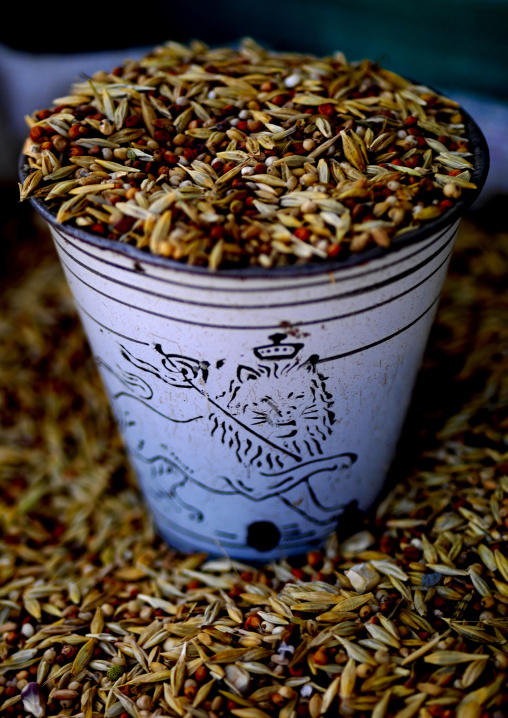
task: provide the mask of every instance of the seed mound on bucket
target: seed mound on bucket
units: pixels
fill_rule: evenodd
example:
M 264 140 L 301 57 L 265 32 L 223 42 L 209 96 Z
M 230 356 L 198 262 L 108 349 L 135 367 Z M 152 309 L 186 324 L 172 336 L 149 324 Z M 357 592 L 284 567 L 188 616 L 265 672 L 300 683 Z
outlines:
M 56 99 L 51 109 L 38 110 L 26 119 L 31 130 L 23 148 L 29 171 L 20 189 L 21 200 L 33 196 L 43 200 L 59 221 L 184 263 L 212 268 L 256 266 L 269 267 L 344 258 L 373 246 L 388 248 L 393 238 L 436 218 L 452 207 L 463 191 L 475 189 L 462 111 L 457 103 L 427 87 L 414 84 L 368 60 L 349 63 L 341 52 L 329 57 L 267 51 L 248 38 L 238 48 L 211 49 L 199 41 L 187 47 L 170 41 L 138 60 L 129 60 L 109 73 L 102 71 L 73 85 L 70 95 Z

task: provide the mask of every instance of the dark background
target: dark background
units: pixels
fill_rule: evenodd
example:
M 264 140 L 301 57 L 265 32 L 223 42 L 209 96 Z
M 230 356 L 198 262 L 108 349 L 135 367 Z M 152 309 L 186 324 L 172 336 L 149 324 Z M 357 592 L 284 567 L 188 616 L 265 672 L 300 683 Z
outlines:
M 247 35 L 276 49 L 313 52 L 319 54 L 342 50 L 351 61 L 367 57 L 384 63 L 388 68 L 439 87 L 486 93 L 508 100 L 508 0 L 375 0 L 182 0 L 178 2 L 163 0 L 131 4 L 109 2 L 93 3 L 73 0 L 64 4 L 42 4 L 32 13 L 24 3 L 10 3 L 9 22 L 3 22 L 0 31 L 0 42 L 16 50 L 31 53 L 87 53 L 154 45 L 170 39 L 186 43 L 194 37 L 211 44 L 228 43 Z

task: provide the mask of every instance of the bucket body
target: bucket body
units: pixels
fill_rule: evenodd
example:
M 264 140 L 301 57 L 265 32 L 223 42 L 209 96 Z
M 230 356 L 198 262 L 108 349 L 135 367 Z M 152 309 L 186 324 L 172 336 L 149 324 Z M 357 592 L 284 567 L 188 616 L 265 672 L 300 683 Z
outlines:
M 459 223 L 455 221 L 421 240 L 354 265 L 306 271 L 211 272 L 135 256 L 118 248 L 89 243 L 60 226 L 50 225 L 59 256 L 148 507 L 163 538 L 173 547 L 187 551 L 200 550 L 249 561 L 263 562 L 319 548 L 351 506 L 366 511 L 378 497 L 394 455 L 441 292 Z

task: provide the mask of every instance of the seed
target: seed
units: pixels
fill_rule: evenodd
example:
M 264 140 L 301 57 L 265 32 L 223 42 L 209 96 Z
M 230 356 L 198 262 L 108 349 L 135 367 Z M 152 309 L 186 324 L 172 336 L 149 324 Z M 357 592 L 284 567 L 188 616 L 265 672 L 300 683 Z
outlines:
M 136 700 L 136 706 L 141 710 L 146 711 L 150 711 L 152 707 L 152 700 L 149 695 L 145 694 L 141 696 Z
M 300 179 L 300 183 L 305 186 L 308 187 L 317 183 L 318 179 L 314 174 L 310 173 L 305 173 Z
M 329 661 L 326 651 L 323 649 L 319 649 L 321 650 L 316 651 L 313 656 L 314 663 L 318 664 L 319 665 L 326 665 Z
M 44 652 L 43 657 L 46 662 L 50 665 L 54 663 L 57 657 L 57 654 L 54 648 L 49 648 Z
M 443 193 L 447 198 L 451 198 L 458 199 L 462 193 L 461 189 L 458 185 L 453 182 L 448 182 L 450 183 L 445 184 L 443 188 Z
M 33 625 L 29 623 L 24 623 L 21 629 L 21 633 L 26 637 L 29 638 L 34 635 L 35 631 Z
M 322 704 L 322 698 L 320 694 L 314 693 L 309 702 L 309 713 L 312 718 L 319 718 L 322 712 L 321 710 Z
M 60 701 L 72 701 L 78 697 L 78 692 L 73 690 L 65 689 L 58 689 L 53 694 L 54 699 Z

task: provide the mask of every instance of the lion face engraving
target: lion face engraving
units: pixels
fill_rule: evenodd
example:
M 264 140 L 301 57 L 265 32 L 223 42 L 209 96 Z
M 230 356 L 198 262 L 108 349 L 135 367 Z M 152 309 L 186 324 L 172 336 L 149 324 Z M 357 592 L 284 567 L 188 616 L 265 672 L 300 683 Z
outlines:
M 322 445 L 331 433 L 335 415 L 331 409 L 333 401 L 325 385 L 325 377 L 316 369 L 315 362 L 310 360 L 302 364 L 294 361 L 284 362 L 260 363 L 254 366 L 239 366 L 235 378 L 229 382 L 228 389 L 215 397 L 216 402 L 221 402 L 231 417 L 238 421 L 230 423 L 218 411 L 209 414 L 212 434 L 218 434 L 223 442 L 235 449 L 239 462 L 269 469 L 282 468 L 289 455 L 298 461 L 305 457 L 317 457 L 323 454 Z M 241 431 L 240 423 L 251 428 L 257 433 L 248 435 Z
M 237 365 L 233 377 L 227 370 L 223 359 L 212 365 L 207 361 L 165 352 L 160 344 L 155 345 L 156 352 L 162 357 L 159 366 L 133 356 L 124 346 L 121 354 L 132 364 L 171 386 L 201 394 L 204 400 L 203 407 L 211 436 L 232 451 L 242 465 L 270 472 L 321 457 L 323 453 L 323 445 L 331 434 L 335 418 L 332 395 L 326 390 L 326 378 L 317 368 L 319 357 L 313 354 L 304 362 L 297 356 L 304 345 L 300 343 L 284 342 L 286 334 L 276 334 L 269 337 L 272 343 L 252 349 L 258 363 Z

